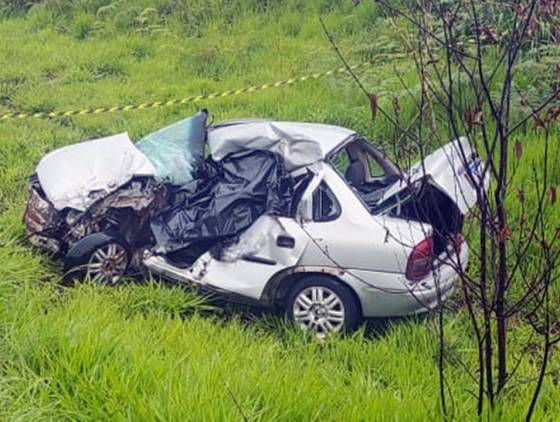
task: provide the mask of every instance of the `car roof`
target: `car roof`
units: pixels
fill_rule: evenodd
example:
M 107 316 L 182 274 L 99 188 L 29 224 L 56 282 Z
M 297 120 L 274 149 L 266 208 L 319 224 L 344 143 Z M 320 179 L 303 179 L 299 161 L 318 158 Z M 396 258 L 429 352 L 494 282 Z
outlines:
M 350 138 L 356 135 L 356 131 L 338 126 L 318 123 L 293 122 L 258 119 L 243 119 L 223 122 L 209 127 L 209 144 L 217 149 L 224 143 L 230 141 L 236 143 L 238 147 L 253 148 L 255 138 L 274 139 L 280 138 L 289 145 L 302 147 L 301 141 L 305 141 L 309 145 L 314 143 L 313 154 L 320 159 L 324 159 L 332 152 L 337 149 Z M 277 151 L 284 154 L 289 150 Z M 219 138 L 221 142 L 211 142 Z

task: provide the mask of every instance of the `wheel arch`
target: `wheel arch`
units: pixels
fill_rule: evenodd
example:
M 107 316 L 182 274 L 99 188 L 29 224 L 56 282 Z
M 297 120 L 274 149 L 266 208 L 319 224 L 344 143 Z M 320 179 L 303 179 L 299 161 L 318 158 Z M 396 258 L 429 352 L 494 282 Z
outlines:
M 359 308 L 359 313 L 363 318 L 363 312 L 361 300 L 352 285 L 351 285 L 336 275 L 341 270 L 327 268 L 315 269 L 306 269 L 299 267 L 295 267 L 279 272 L 272 277 L 263 290 L 262 299 L 277 310 L 283 309 L 287 297 L 291 289 L 297 281 L 306 278 L 313 276 L 332 280 L 346 287 L 351 293 L 355 301 Z

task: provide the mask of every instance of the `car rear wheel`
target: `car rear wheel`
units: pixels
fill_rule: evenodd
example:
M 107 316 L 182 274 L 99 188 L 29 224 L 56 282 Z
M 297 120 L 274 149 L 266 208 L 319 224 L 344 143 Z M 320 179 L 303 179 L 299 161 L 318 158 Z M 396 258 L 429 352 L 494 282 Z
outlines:
M 126 241 L 116 233 L 102 232 L 89 235 L 77 242 L 69 251 L 64 260 L 65 282 L 76 277 L 76 276 L 85 277 L 96 283 L 113 285 L 118 283 L 127 270 L 129 265 L 131 256 L 130 249 Z
M 313 276 L 299 281 L 289 294 L 286 304 L 286 313 L 289 319 L 295 322 L 302 330 L 313 333 L 321 338 L 337 332 L 350 332 L 356 329 L 362 321 L 360 306 L 352 291 L 346 286 L 341 283 L 329 278 L 317 276 Z

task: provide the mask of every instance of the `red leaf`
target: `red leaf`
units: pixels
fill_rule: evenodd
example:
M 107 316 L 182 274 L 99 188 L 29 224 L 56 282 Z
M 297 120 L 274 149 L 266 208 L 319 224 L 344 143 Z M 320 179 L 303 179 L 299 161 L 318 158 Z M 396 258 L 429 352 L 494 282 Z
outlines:
M 518 188 L 517 191 L 517 196 L 520 202 L 523 203 L 525 200 L 525 194 L 523 188 Z
M 548 110 L 547 115 L 547 120 L 552 123 L 553 122 L 558 119 L 558 118 L 560 114 L 560 107 L 556 108 L 552 107 Z
M 545 129 L 546 127 L 546 126 L 545 122 L 541 119 L 539 115 L 535 114 L 533 116 L 533 121 L 535 128 L 540 128 Z
M 455 23 L 458 19 L 458 17 L 457 13 L 447 12 L 444 17 L 445 22 L 448 28 L 451 29 L 452 29 Z
M 550 187 L 550 198 L 551 204 L 555 204 L 557 199 L 557 187 L 553 185 L 553 186 Z
M 515 146 L 515 155 L 517 159 L 520 159 L 523 153 L 523 146 L 522 142 L 518 139 L 516 139 Z
M 474 122 L 474 113 L 472 109 L 470 107 L 465 113 L 465 119 L 468 129 L 471 130 Z
M 393 100 L 393 109 L 395 113 L 395 114 L 399 114 L 401 110 L 399 101 L 397 97 L 394 97 Z
M 510 239 L 511 239 L 512 232 L 510 228 L 509 227 L 505 227 L 498 233 L 498 237 L 500 241 L 506 241 Z
M 520 4 L 515 4 L 515 6 L 513 8 L 516 14 L 520 17 L 525 17 L 525 11 L 524 7 Z
M 377 97 L 375 94 L 371 93 L 369 94 L 368 94 L 372 116 L 372 120 L 375 120 L 378 108 Z
M 487 39 L 495 43 L 498 43 L 498 36 L 495 31 L 493 31 L 490 27 L 486 26 L 484 26 L 481 28 L 481 32 L 485 35 Z

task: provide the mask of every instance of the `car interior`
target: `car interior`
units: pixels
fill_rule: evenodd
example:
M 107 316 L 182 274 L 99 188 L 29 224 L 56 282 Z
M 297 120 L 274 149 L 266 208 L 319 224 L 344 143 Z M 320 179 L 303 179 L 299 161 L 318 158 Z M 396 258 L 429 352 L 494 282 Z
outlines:
M 358 138 L 344 148 L 337 152 L 331 157 L 330 161 L 371 210 L 377 205 L 387 188 L 400 179 L 399 170 L 383 153 L 375 148 L 364 139 Z

